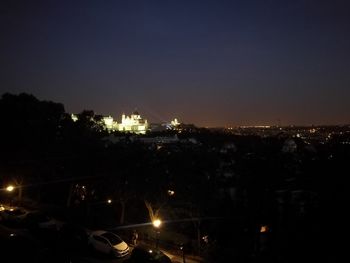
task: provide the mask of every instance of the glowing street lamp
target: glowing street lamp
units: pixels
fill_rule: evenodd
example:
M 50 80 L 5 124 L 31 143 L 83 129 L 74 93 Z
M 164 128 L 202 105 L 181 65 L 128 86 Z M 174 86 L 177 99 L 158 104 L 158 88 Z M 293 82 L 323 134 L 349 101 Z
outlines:
M 160 227 L 162 223 L 163 222 L 159 219 L 154 219 L 152 223 L 153 225 L 156 229 L 156 247 L 158 250 L 159 243 L 159 239 L 160 231 L 158 230 Z
M 111 198 L 110 200 L 109 198 L 107 201 L 108 204 L 111 204 L 112 202 Z
M 262 225 L 260 229 L 260 233 L 267 233 L 269 230 L 268 226 L 266 225 Z
M 6 187 L 6 191 L 11 192 L 13 191 L 15 187 L 11 185 L 10 185 Z
M 155 221 L 154 219 L 152 223 L 155 228 L 159 228 L 162 223 L 160 219 L 155 219 Z
M 10 184 L 5 187 L 7 188 L 3 188 L 4 191 L 9 192 L 17 192 L 17 202 L 20 203 L 21 203 L 22 199 L 23 187 L 21 183 L 22 183 L 22 180 L 18 179 L 13 182 L 15 184 Z
M 168 190 L 168 192 L 167 192 L 169 196 L 173 196 L 175 193 L 176 192 L 172 190 Z

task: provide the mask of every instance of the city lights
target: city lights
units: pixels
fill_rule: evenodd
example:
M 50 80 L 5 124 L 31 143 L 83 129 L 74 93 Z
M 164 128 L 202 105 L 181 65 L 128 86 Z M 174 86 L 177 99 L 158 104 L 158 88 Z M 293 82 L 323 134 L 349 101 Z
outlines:
M 140 1 L 87 1 L 58 1 L 54 3 L 8 0 L 0 3 L 0 17 L 3 26 L 0 53 L 1 77 L 0 112 L 2 124 L 0 131 L 0 262 L 74 261 L 93 262 L 212 263 L 229 262 L 336 262 L 348 257 L 346 241 L 349 222 L 346 217 L 349 194 L 348 174 L 350 157 L 350 1 Z

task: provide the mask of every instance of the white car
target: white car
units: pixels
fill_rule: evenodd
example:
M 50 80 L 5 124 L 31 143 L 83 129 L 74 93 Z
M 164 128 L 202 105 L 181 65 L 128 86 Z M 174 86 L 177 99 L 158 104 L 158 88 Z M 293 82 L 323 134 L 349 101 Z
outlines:
M 94 231 L 90 234 L 89 239 L 89 246 L 93 248 L 95 250 L 100 252 L 118 257 L 122 257 L 128 255 L 130 250 L 126 242 L 125 242 L 117 235 L 113 233 L 101 230 L 99 231 Z

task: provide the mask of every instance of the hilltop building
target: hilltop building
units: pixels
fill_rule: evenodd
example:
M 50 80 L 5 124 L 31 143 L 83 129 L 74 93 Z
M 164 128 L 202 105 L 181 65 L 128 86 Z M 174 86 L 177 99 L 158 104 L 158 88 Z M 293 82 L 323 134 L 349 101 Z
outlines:
M 180 121 L 179 123 L 176 117 L 175 119 L 169 122 L 155 123 L 151 123 L 150 126 L 150 130 L 155 132 L 159 132 L 169 130 L 178 130 L 181 124 Z
M 106 116 L 102 118 L 102 123 L 105 128 L 109 131 L 113 131 L 128 132 L 136 134 L 145 134 L 147 130 L 157 131 L 172 130 L 176 130 L 182 125 L 176 118 L 167 124 L 167 122 L 158 124 L 149 124 L 147 120 L 142 118 L 140 114 L 135 110 L 129 117 L 123 113 L 120 124 L 111 116 Z M 74 122 L 77 121 L 79 116 L 71 113 L 71 117 Z
M 123 131 L 130 132 L 138 134 L 145 134 L 148 128 L 148 124 L 147 120 L 143 119 L 137 111 L 134 111 L 131 115 L 130 117 L 125 115 L 126 114 L 122 114 L 122 121 L 119 125 L 118 123 L 118 131 Z
M 142 118 L 140 114 L 136 111 L 135 111 L 129 116 L 124 115 L 126 114 L 122 114 L 122 118 L 121 123 L 119 123 L 112 118 L 111 116 L 103 117 L 103 122 L 108 131 L 114 131 L 129 132 L 137 134 L 145 134 L 148 128 L 148 124 L 147 120 Z

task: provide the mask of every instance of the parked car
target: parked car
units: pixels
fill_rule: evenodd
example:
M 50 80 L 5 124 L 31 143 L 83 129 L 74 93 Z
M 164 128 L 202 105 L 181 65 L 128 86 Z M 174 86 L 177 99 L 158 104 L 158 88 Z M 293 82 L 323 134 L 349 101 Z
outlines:
M 146 246 L 142 245 L 142 246 L 139 245 L 135 247 L 134 248 L 131 253 L 130 258 L 126 261 L 124 262 L 131 263 L 171 263 L 171 259 L 161 251 L 161 250 Z
M 22 217 L 22 224 L 29 228 L 34 229 L 54 230 L 58 230 L 58 226 L 56 220 L 53 219 L 44 213 L 40 211 L 33 211 L 28 213 Z
M 5 207 L 3 206 L 0 212 L 0 217 L 2 220 L 6 220 L 17 219 L 29 212 L 28 211 L 22 208 L 16 207 Z
M 0 212 L 0 221 L 1 221 L 6 224 L 12 226 L 20 226 L 23 219 L 23 218 L 30 212 L 22 208 L 14 207 L 16 208 L 7 208 L 1 211 Z
M 89 246 L 95 250 L 100 252 L 118 257 L 122 257 L 128 255 L 130 250 L 126 242 L 125 242 L 117 235 L 111 232 L 100 230 L 98 231 L 94 231 L 90 234 L 89 239 Z

